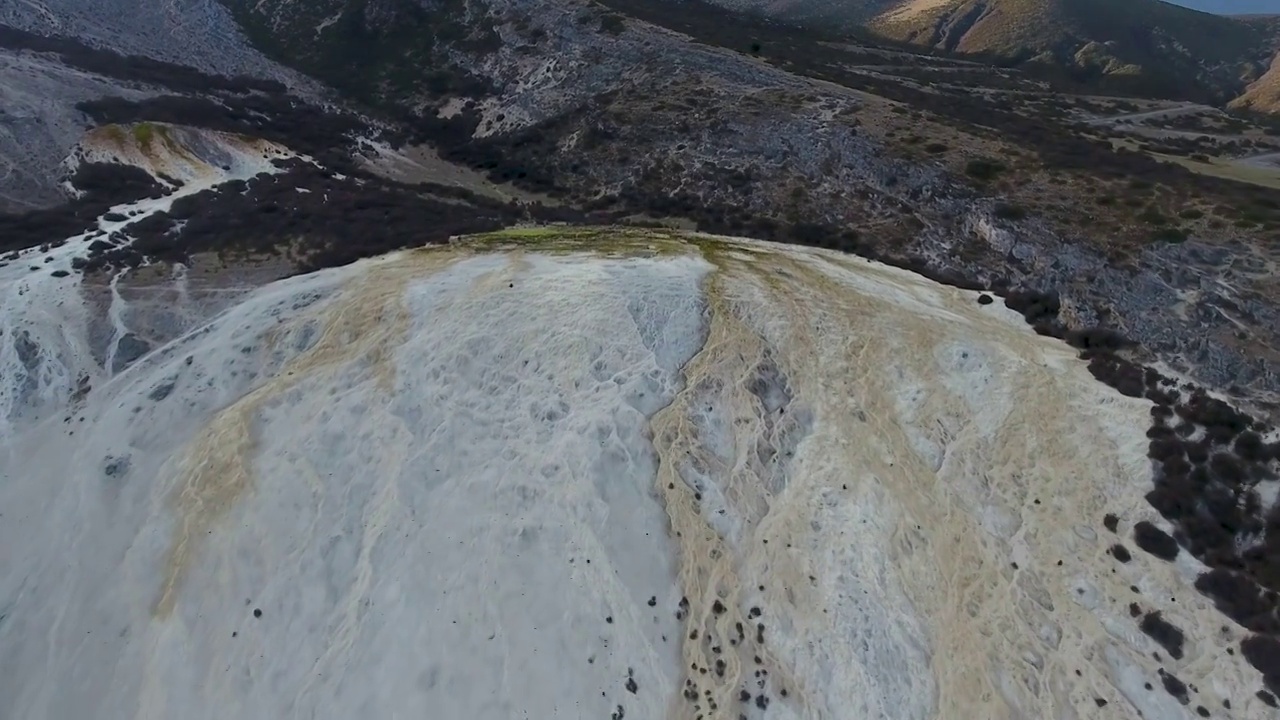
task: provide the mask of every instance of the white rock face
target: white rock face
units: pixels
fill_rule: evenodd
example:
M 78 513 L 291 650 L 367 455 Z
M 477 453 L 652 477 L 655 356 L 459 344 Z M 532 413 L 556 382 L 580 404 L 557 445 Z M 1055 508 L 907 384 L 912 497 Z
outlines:
M 1100 386 L 1065 345 L 1033 334 L 1012 311 L 899 270 L 827 252 L 661 233 L 537 232 L 473 239 L 448 248 L 406 252 L 268 285 L 117 375 L 64 365 L 75 352 L 29 353 L 1 379 L 15 399 L 0 447 L 0 718 L 740 718 L 1181 718 L 1195 714 L 1162 690 L 1159 667 L 1234 707 L 1221 717 L 1261 717 L 1256 674 L 1222 652 L 1221 622 L 1174 567 L 1139 554 L 1127 565 L 1112 560 L 1102 514 L 1113 511 L 1127 523 L 1154 516 L 1141 498 L 1151 482 L 1144 448 L 1149 406 Z M 1132 601 L 1161 611 L 1189 635 L 1185 658 L 1172 662 L 1127 614 Z M 78 313 L 51 313 L 66 347 L 75 348 Z M 65 378 L 91 373 L 89 392 L 67 397 Z

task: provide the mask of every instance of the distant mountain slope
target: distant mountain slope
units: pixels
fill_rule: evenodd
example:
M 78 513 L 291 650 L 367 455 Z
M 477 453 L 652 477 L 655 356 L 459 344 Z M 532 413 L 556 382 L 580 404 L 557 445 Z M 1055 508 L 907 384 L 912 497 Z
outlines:
M 1175 6 L 1158 0 L 1131 0 L 1123 3 L 1110 0 L 907 0 L 879 14 L 868 23 L 872 29 L 894 39 L 951 51 L 992 55 L 1061 66 L 1079 74 L 1116 75 L 1142 79 L 1153 91 L 1163 93 L 1185 91 L 1209 99 L 1227 100 L 1242 88 L 1242 79 L 1267 53 L 1270 38 L 1262 26 Z
M 1267 72 L 1248 86 L 1244 93 L 1231 103 L 1231 107 L 1261 112 L 1273 112 L 1280 111 L 1280 55 L 1276 56 Z
M 1101 85 L 1098 89 L 1217 103 L 1232 101 L 1267 68 L 1280 32 L 1269 18 L 1237 18 L 1215 15 L 1157 0 L 709 0 L 723 7 L 799 24 L 818 25 L 857 34 L 868 30 L 887 39 L 953 52 L 982 55 L 1019 64 L 1033 62 L 1074 79 Z M 1255 6 L 1242 6 L 1241 12 L 1256 11 Z
M 1280 0 L 1167 0 L 1171 3 L 1196 10 L 1223 15 L 1264 14 L 1280 14 Z
M 1122 3 L 1111 0 L 907 0 L 873 18 L 872 25 L 922 43 L 976 52 L 1058 51 L 1091 42 L 1109 44 L 1116 53 L 1135 59 L 1157 59 L 1161 53 L 1187 54 L 1205 62 L 1230 62 L 1239 59 L 1240 52 L 1263 41 L 1256 29 L 1228 18 L 1219 17 L 1154 0 L 1131 0 Z

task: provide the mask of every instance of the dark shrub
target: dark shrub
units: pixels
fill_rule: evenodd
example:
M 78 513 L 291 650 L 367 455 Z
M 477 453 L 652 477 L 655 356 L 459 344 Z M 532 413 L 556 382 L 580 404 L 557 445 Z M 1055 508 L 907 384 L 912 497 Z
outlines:
M 966 164 L 965 173 L 971 177 L 983 182 L 987 182 L 994 179 L 1007 169 L 1004 165 L 995 160 L 983 158 L 979 158 L 970 161 Z
M 616 36 L 621 34 L 625 28 L 625 21 L 622 16 L 612 13 L 608 13 L 601 17 L 601 29 L 610 34 Z
M 1140 629 L 1166 649 L 1174 659 L 1181 659 L 1183 655 L 1183 647 L 1185 640 L 1183 632 L 1163 618 L 1161 612 L 1148 612 L 1143 618 L 1140 624 Z
M 1159 242 L 1178 243 L 1185 242 L 1188 238 L 1188 234 L 1184 229 L 1177 227 L 1167 227 L 1156 231 L 1152 234 L 1151 238 L 1153 242 Z
M 1159 226 L 1168 224 L 1168 218 L 1156 208 L 1152 206 L 1148 206 L 1136 218 L 1146 223 Z
M 1016 204 L 1004 203 L 998 203 L 994 209 L 994 215 L 998 218 L 1006 220 L 1020 220 L 1025 218 L 1028 214 L 1026 209 Z
M 1136 524 L 1134 528 L 1134 535 L 1135 543 L 1143 550 L 1161 559 L 1168 561 L 1175 559 L 1179 551 L 1178 544 L 1173 538 L 1150 522 L 1143 521 Z

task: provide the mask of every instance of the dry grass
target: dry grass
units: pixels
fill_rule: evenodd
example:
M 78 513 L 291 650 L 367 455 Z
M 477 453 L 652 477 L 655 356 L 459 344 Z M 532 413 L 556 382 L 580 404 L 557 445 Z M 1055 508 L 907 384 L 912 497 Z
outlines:
M 1181 165 L 1195 172 L 1206 175 L 1248 183 L 1274 189 L 1280 189 L 1280 169 L 1267 169 L 1219 159 L 1212 159 L 1207 163 L 1176 156 L 1153 153 L 1153 157 Z
M 1146 153 L 1151 156 L 1162 161 L 1180 165 L 1194 172 L 1209 176 L 1243 182 L 1273 189 L 1280 189 L 1280 167 L 1275 170 L 1247 165 L 1227 159 L 1211 158 L 1208 163 L 1178 156 L 1159 153 Z M 1109 138 L 1114 147 L 1125 147 L 1132 150 L 1139 150 L 1137 143 L 1125 138 Z

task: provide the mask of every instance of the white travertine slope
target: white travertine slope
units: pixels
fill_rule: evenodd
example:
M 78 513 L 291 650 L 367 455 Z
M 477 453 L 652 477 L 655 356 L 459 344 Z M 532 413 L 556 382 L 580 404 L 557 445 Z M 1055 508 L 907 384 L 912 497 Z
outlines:
M 1256 673 L 1223 654 L 1218 618 L 1189 587 L 1192 565 L 1112 560 L 1101 514 L 1154 518 L 1141 496 L 1151 485 L 1144 445 L 1149 406 L 1099 385 L 1065 345 L 1032 333 L 1014 312 L 901 270 L 828 252 L 655 231 L 517 231 L 394 255 L 267 285 L 198 329 L 101 382 L 61 410 L 14 415 L 0 457 L 0 717 L 43 718 L 812 718 L 1190 718 L 1194 713 L 1162 690 L 1156 669 L 1169 667 L 1204 696 L 1233 701 L 1218 717 L 1260 717 Z M 1135 598 L 1175 622 L 1191 638 L 1183 660 L 1166 659 L 1125 610 Z
M 74 258 L 87 256 L 94 239 L 107 241 L 114 235 L 128 238 L 130 225 L 171 207 L 174 201 L 228 182 L 280 171 L 275 162 L 295 157 L 290 150 L 263 140 L 181 126 L 155 123 L 142 126 L 105 126 L 87 133 L 63 162 L 72 171 L 80 162 L 107 162 L 137 167 L 151 174 L 168 192 L 162 197 L 148 198 L 111 208 L 93 228 L 52 248 L 31 248 L 0 268 L 0 378 L 0 439 L 12 434 L 11 421 L 36 413 L 51 413 L 77 391 L 83 379 L 96 384 L 104 372 L 90 341 L 89 325 L 91 318 L 80 292 L 80 276 L 71 273 Z M 105 355 L 111 356 L 124 334 L 118 331 Z

